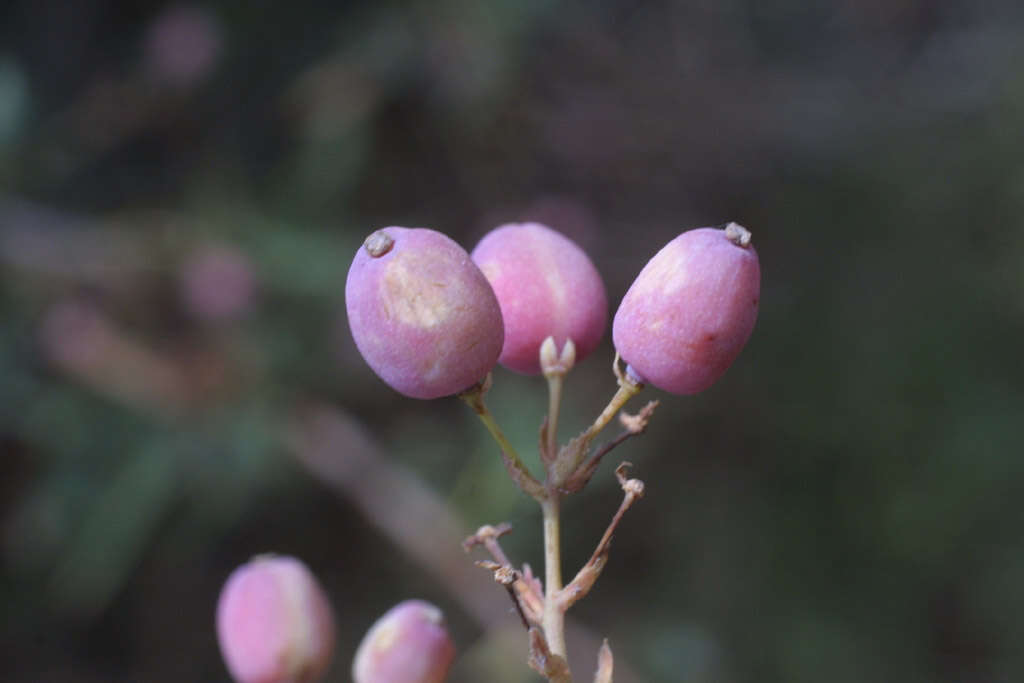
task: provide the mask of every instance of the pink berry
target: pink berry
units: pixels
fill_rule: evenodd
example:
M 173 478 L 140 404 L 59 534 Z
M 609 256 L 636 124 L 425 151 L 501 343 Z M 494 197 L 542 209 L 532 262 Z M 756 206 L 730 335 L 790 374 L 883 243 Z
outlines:
M 472 252 L 472 257 L 490 282 L 499 301 L 505 326 L 505 339 L 499 362 L 510 369 L 524 374 L 538 374 L 541 370 L 539 359 L 540 346 L 548 336 L 553 336 L 558 350 L 571 338 L 576 348 L 576 358 L 580 361 L 596 348 L 603 334 L 608 315 L 605 289 L 598 271 L 581 248 L 562 234 L 537 222 L 501 226 L 488 233 Z
M 327 598 L 313 575 L 301 561 L 292 557 L 267 555 L 256 558 L 232 572 L 221 593 L 217 608 L 217 631 L 222 653 L 230 673 L 237 683 L 308 683 L 318 680 L 328 667 L 334 648 L 335 630 L 332 612 Z
M 401 393 L 414 398 L 428 399 L 459 393 L 483 379 L 496 363 L 503 343 L 503 325 L 499 305 L 485 277 L 461 247 L 445 235 L 429 229 L 390 227 L 372 233 L 357 253 L 349 271 L 346 286 L 346 302 L 350 327 L 359 352 L 383 381 Z
M 750 232 L 731 222 L 725 229 L 703 228 L 682 233 L 658 252 L 642 270 L 624 297 L 613 322 L 613 339 L 616 349 L 634 375 L 670 393 L 695 394 L 708 388 L 727 370 L 747 342 L 755 324 L 759 304 L 760 270 L 758 256 L 750 242 Z
M 352 670 L 354 683 L 444 683 L 455 656 L 454 645 L 444 625 L 443 615 L 437 607 L 420 600 L 408 600 L 392 608 L 371 627 L 356 652 Z

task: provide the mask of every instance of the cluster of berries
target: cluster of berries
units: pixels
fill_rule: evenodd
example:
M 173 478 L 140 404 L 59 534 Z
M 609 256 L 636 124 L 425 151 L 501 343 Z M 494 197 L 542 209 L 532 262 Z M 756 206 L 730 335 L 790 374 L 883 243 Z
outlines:
M 390 227 L 373 232 L 356 255 L 347 277 L 346 300 L 350 326 L 358 349 L 374 371 L 395 390 L 413 398 L 430 399 L 462 392 L 485 377 L 497 362 L 518 373 L 540 374 L 539 349 L 549 335 L 560 350 L 568 339 L 574 342 L 577 362 L 597 347 L 607 322 L 607 297 L 598 271 L 580 247 L 560 233 L 536 223 L 502 225 L 485 236 L 470 255 L 444 234 L 429 229 Z M 659 251 L 642 270 L 623 299 L 613 322 L 613 342 L 633 378 L 674 394 L 695 394 L 711 386 L 733 362 L 752 332 L 759 307 L 760 266 L 748 231 L 732 222 L 723 229 L 703 228 L 684 232 Z
M 335 644 L 335 627 L 333 613 L 326 595 L 313 575 L 301 561 L 293 557 L 268 555 L 257 557 L 234 571 L 224 586 L 217 607 L 217 630 L 222 652 L 229 671 L 237 683 L 312 683 L 321 679 L 330 664 Z M 444 683 L 455 656 L 455 649 L 439 609 L 423 601 L 407 600 L 390 609 L 370 628 L 359 647 L 352 666 L 354 683 Z
M 606 293 L 597 269 L 580 247 L 560 233 L 537 223 L 503 225 L 486 235 L 470 254 L 442 233 L 422 228 L 387 227 L 371 233 L 359 250 L 347 275 L 346 300 L 350 326 L 359 351 L 381 379 L 400 393 L 423 400 L 458 394 L 479 414 L 500 445 L 512 480 L 541 503 L 545 518 L 546 586 L 509 566 L 503 554 L 488 545 L 497 562 L 482 562 L 513 594 L 531 641 L 531 665 L 551 681 L 571 683 L 565 652 L 563 614 L 571 604 L 587 593 L 603 567 L 611 535 L 623 512 L 643 493 L 643 482 L 624 477 L 625 463 L 616 470 L 626 497 L 591 560 L 563 592 L 557 551 L 558 500 L 586 484 L 607 448 L 585 459 L 591 440 L 643 383 L 674 394 L 695 394 L 711 386 L 734 361 L 751 334 L 758 313 L 760 265 L 748 231 L 737 224 L 686 231 L 664 246 L 640 272 L 615 313 L 612 335 L 616 352 L 627 365 L 624 374 L 615 363 L 621 389 L 591 428 L 560 451 L 554 441 L 562 375 L 597 348 L 609 318 Z M 327 598 L 308 569 L 295 558 L 263 556 L 238 569 L 227 581 L 217 611 L 218 634 L 227 666 L 238 683 L 296 683 L 318 681 L 328 667 L 334 644 L 334 624 Z M 352 669 L 354 683 L 443 683 L 456 653 L 438 609 L 422 601 L 407 601 L 390 610 L 370 629 L 359 648 Z M 482 403 L 489 373 L 498 362 L 517 373 L 546 375 L 553 400 L 542 431 L 541 457 L 549 473 L 544 485 L 531 476 Z M 630 433 L 642 433 L 654 404 L 623 421 Z M 597 680 L 611 681 L 611 651 L 604 643 Z M 496 544 L 497 532 L 487 525 L 466 543 Z

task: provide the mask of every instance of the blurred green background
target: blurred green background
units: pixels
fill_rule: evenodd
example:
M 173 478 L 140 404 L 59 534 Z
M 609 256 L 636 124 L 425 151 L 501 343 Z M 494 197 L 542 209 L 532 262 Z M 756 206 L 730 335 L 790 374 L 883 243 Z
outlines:
M 1024 680 L 1024 364 L 1020 359 L 1024 330 L 1024 6 L 1011 0 L 653 1 L 220 2 L 198 5 L 133 2 L 14 0 L 0 8 L 0 676 L 10 682 L 227 681 L 213 632 L 213 606 L 227 573 L 254 554 L 270 551 L 300 555 L 323 581 L 339 616 L 338 653 L 329 681 L 347 681 L 352 653 L 369 624 L 399 599 L 419 596 L 445 608 L 461 654 L 452 681 L 528 681 L 524 637 L 501 590 L 457 547 L 461 535 L 484 523 L 512 522 L 506 551 L 541 568 L 538 511 L 508 483 L 483 429 L 457 400 L 406 400 L 377 381 L 353 348 L 344 315 L 343 288 L 349 261 L 366 233 L 385 225 L 430 226 L 470 247 L 499 222 L 529 218 L 546 222 L 583 244 L 603 273 L 613 308 L 647 258 L 682 229 L 736 220 L 751 228 L 764 268 L 761 317 L 746 351 L 718 385 L 698 397 L 665 397 L 648 432 L 609 456 L 633 461 L 649 495 L 626 515 L 597 589 L 572 612 L 590 633 L 608 636 L 628 680 L 699 683 L 896 681 L 1003 682 Z M 621 497 L 607 461 L 589 488 L 565 504 L 566 573 L 585 561 Z M 546 401 L 543 382 L 498 369 L 491 404 L 515 444 L 530 452 Z M 569 378 L 563 438 L 594 417 L 614 388 L 608 341 Z M 589 680 L 595 653 L 584 646 L 572 652 L 579 680 Z

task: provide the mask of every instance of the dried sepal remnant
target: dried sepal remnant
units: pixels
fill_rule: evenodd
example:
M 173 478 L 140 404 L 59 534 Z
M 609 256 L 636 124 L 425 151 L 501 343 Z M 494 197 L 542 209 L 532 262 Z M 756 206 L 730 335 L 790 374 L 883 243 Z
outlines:
M 677 394 L 694 394 L 709 388 L 728 369 L 749 339 L 757 317 L 760 291 L 760 270 L 758 257 L 750 240 L 750 232 L 732 222 L 724 229 L 702 228 L 682 233 L 658 252 L 642 270 L 623 299 L 613 322 L 613 340 L 617 351 L 635 375 L 665 391 Z
M 349 323 L 357 348 L 375 373 L 395 390 L 414 398 L 428 399 L 455 394 L 480 381 L 496 363 L 503 344 L 504 330 L 500 308 L 489 283 L 464 250 L 445 235 L 427 228 L 386 227 L 371 234 L 354 258 L 347 277 L 345 297 Z
M 538 353 L 542 344 L 550 335 L 559 349 L 569 340 L 574 341 L 574 356 L 581 361 L 595 349 L 603 335 L 608 316 L 607 297 L 600 275 L 590 259 L 580 247 L 559 232 L 539 223 L 504 224 L 488 233 L 472 251 L 472 257 L 490 282 L 500 303 L 505 325 L 505 341 L 499 362 L 507 368 L 525 374 L 541 373 Z
M 389 235 L 387 230 L 382 229 L 374 232 L 369 235 L 364 242 L 364 246 L 367 252 L 371 257 L 378 258 L 390 251 L 394 244 L 394 239 Z
M 612 652 L 606 638 L 604 640 L 598 654 L 598 665 L 594 679 L 594 683 L 613 683 L 613 674 L 614 662 Z
M 352 669 L 354 683 L 444 683 L 455 656 L 455 647 L 447 631 L 441 610 L 429 603 L 419 600 L 408 600 L 397 605 L 382 616 L 369 630 L 357 650 Z
M 742 247 L 748 246 L 752 238 L 751 232 L 744 227 L 734 222 L 729 222 L 724 229 L 726 237 L 735 244 Z
M 528 632 L 529 642 L 529 662 L 530 667 L 545 677 L 551 683 L 572 683 L 572 679 L 568 664 L 563 656 L 552 653 L 542 629 L 533 626 Z
M 333 615 L 327 598 L 314 576 L 302 562 L 293 557 L 267 555 L 256 558 L 232 572 L 222 591 L 217 608 L 217 633 L 224 659 L 233 679 L 239 683 L 311 683 L 318 680 L 327 669 L 334 650 L 335 630 Z

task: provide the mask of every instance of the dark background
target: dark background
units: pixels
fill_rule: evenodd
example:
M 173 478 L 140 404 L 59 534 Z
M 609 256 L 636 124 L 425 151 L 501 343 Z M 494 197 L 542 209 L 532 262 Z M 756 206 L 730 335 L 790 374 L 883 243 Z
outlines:
M 613 309 L 646 259 L 681 230 L 735 220 L 752 229 L 763 267 L 762 312 L 750 344 L 721 382 L 697 398 L 665 396 L 648 433 L 609 457 L 632 460 L 649 493 L 623 520 L 603 579 L 573 613 L 592 633 L 606 635 L 635 680 L 676 682 L 1018 681 L 1024 678 L 1024 460 L 1021 445 L 1024 321 L 1024 10 L 1012 0 L 658 1 L 221 2 L 192 6 L 146 2 L 16 0 L 0 8 L 0 652 L 5 682 L 227 681 L 213 632 L 213 607 L 226 574 L 253 554 L 271 551 L 300 555 L 322 579 L 339 615 L 338 651 L 329 681 L 347 681 L 351 655 L 370 622 L 401 598 L 423 597 L 445 608 L 461 655 L 452 681 L 528 681 L 524 637 L 501 592 L 458 548 L 459 536 L 483 523 L 510 520 L 509 553 L 540 568 L 539 513 L 505 478 L 482 428 L 455 399 L 422 402 L 397 396 L 373 376 L 353 348 L 344 315 L 343 286 L 349 262 L 364 235 L 383 225 L 433 226 L 469 247 L 504 220 L 542 219 L 586 247 L 605 279 Z M 566 573 L 583 563 L 620 500 L 610 461 L 565 509 Z M 545 400 L 543 381 L 497 369 L 491 406 L 522 451 L 532 451 Z M 614 389 L 608 341 L 569 378 L 563 437 L 583 427 Z M 589 680 L 594 650 L 573 651 L 578 679 Z

